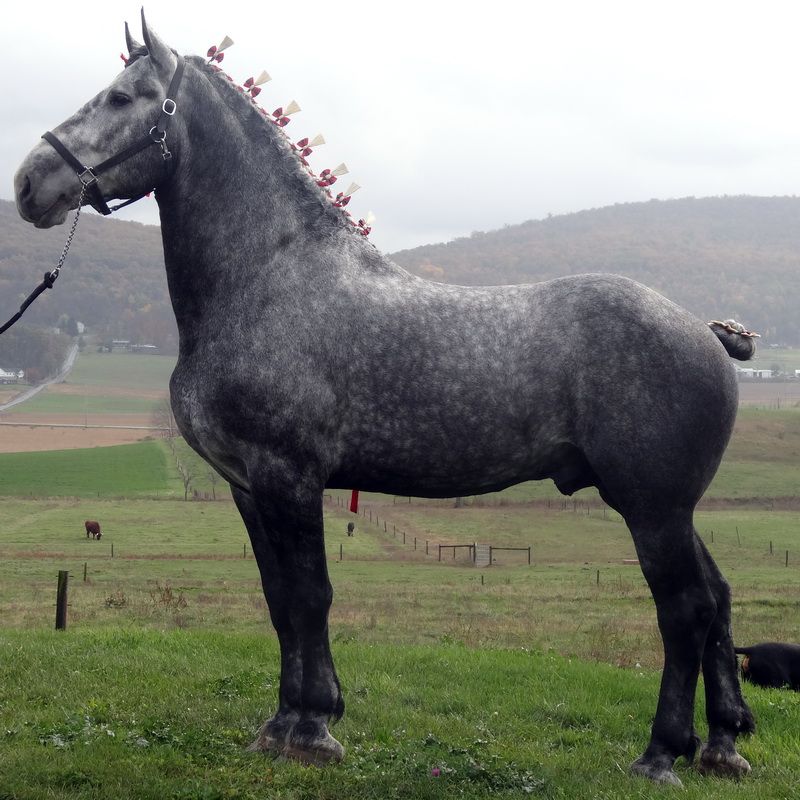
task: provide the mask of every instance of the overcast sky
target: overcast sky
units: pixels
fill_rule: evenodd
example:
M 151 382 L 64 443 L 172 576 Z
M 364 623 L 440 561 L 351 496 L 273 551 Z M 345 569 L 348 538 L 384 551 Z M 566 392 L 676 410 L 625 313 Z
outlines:
M 517 0 L 354 2 L 199 2 L 146 4 L 148 23 L 179 53 L 202 53 L 228 33 L 237 43 L 227 52 L 223 67 L 240 82 L 265 68 L 273 77 L 259 99 L 268 110 L 296 98 L 302 108 L 286 130 L 295 139 L 322 132 L 328 142 L 311 157 L 316 172 L 345 160 L 360 189 L 349 207 L 359 217 L 371 209 L 377 217 L 371 240 L 384 252 L 440 241 L 527 220 L 621 202 L 728 194 L 785 195 L 800 193 L 800 2 L 738 2 Z M 43 131 L 61 122 L 110 81 L 119 69 L 125 19 L 140 38 L 139 3 L 84 0 L 76 2 L 18 2 L 4 20 L 3 69 L 0 73 L 0 197 L 13 200 L 12 175 Z M 157 223 L 156 202 L 143 199 L 125 217 Z

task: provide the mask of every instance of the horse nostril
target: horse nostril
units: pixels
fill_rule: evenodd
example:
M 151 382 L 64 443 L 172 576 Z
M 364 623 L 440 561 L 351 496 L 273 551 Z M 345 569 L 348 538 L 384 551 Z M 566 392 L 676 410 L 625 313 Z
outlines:
M 29 177 L 26 175 L 24 179 L 24 182 L 20 192 L 20 199 L 24 200 L 30 195 L 31 191 L 31 183 Z

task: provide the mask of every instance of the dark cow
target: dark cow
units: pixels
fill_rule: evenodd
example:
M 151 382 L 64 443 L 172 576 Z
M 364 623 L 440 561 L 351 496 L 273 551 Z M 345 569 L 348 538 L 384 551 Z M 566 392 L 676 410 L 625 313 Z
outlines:
M 98 521 L 86 520 L 85 523 L 86 534 L 88 538 L 100 539 L 102 535 L 100 525 Z
M 744 656 L 741 665 L 741 672 L 744 679 L 762 687 L 781 688 L 788 687 L 796 691 L 800 691 L 800 645 L 769 642 L 755 645 L 749 647 L 735 648 L 736 653 Z

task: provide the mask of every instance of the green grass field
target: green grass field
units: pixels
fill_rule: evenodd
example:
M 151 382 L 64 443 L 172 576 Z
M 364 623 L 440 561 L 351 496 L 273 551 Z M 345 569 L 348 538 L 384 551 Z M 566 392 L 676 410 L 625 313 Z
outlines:
M 168 463 L 163 446 L 154 441 L 112 447 L 26 453 L 0 454 L 0 495 L 43 497 L 68 496 L 156 496 L 170 492 Z
M 348 515 L 332 499 L 326 503 L 326 544 L 335 597 L 329 626 L 348 711 L 336 731 L 349 752 L 343 765 L 323 770 L 307 769 L 242 752 L 274 702 L 278 671 L 277 651 L 245 533 L 231 503 L 60 498 L 48 501 L 0 498 L 0 708 L 0 798 L 281 798 L 554 797 L 661 797 L 665 791 L 626 776 L 626 768 L 644 746 L 656 698 L 661 654 L 653 604 L 638 568 L 620 564 L 631 552 L 624 525 L 598 516 L 519 507 L 518 513 L 534 520 L 535 565 L 479 569 L 426 556 L 388 532 L 415 516 L 426 519 L 435 506 L 386 503 L 370 507 L 386 518 L 388 531 L 360 516 L 355 538 L 344 533 Z M 751 512 L 752 518 L 717 511 L 700 519 L 717 525 L 712 550 L 734 586 L 736 638 L 800 638 L 796 613 L 800 567 L 768 552 L 769 537 L 789 536 L 799 515 L 783 512 Z M 800 712 L 797 695 L 745 688 L 761 728 L 740 746 L 755 772 L 740 784 L 704 779 L 685 766 L 678 768 L 689 797 L 789 797 L 800 762 L 796 733 Z M 450 511 L 453 523 L 441 531 L 451 542 L 479 527 L 492 509 L 473 507 Z M 68 631 L 52 631 L 57 570 L 71 572 Z M 86 541 L 81 524 L 87 516 L 103 520 L 104 540 Z M 521 526 L 513 530 L 507 506 L 503 511 L 508 540 L 520 542 Z M 702 691 L 698 696 L 698 726 L 702 732 Z
M 176 357 L 117 353 L 93 353 L 88 350 L 81 354 L 68 378 L 68 383 L 78 385 L 157 390 L 166 390 L 170 376 L 176 362 Z
M 87 414 L 94 417 L 99 414 L 151 414 L 157 402 L 149 398 L 131 396 L 99 395 L 82 396 L 74 394 L 59 394 L 45 390 L 29 400 L 11 408 L 5 413 L 10 415 L 21 414 Z

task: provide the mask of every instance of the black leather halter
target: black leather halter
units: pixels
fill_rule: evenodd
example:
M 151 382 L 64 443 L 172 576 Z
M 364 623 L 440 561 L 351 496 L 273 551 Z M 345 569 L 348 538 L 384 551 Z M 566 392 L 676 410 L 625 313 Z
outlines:
M 176 70 L 169 85 L 166 98 L 163 102 L 160 116 L 157 122 L 148 133 L 123 150 L 93 167 L 85 166 L 50 130 L 41 137 L 50 144 L 76 173 L 83 186 L 90 205 L 101 214 L 107 215 L 144 197 L 150 190 L 140 194 L 112 207 L 107 205 L 100 188 L 98 179 L 104 173 L 152 145 L 159 145 L 165 164 L 173 157 L 166 144 L 166 136 L 169 124 L 177 109 L 175 98 L 179 89 L 185 66 L 184 58 L 179 56 Z

